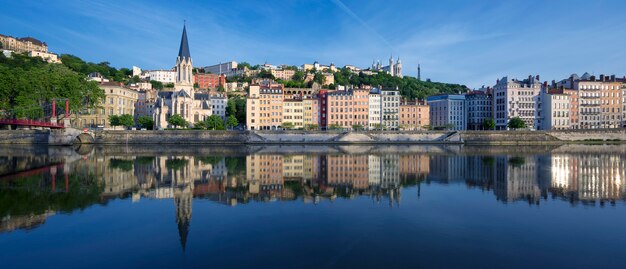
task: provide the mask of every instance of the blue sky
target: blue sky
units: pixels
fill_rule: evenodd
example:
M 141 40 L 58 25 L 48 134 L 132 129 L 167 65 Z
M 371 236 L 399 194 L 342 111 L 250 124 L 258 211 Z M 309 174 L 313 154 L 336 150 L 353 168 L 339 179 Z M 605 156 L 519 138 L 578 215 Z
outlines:
M 624 0 L 550 0 L 472 1 L 468 0 L 410 1 L 379 0 L 365 1 L 358 0 L 246 1 L 118 1 L 114 0 L 98 1 L 30 1 L 0 0 L 0 33 L 19 37 L 32 36 L 48 43 L 50 50 L 56 53 L 70 53 L 92 62 L 108 61 L 115 67 L 139 66 L 145 69 L 169 68 L 174 65 L 184 19 L 187 23 L 191 54 L 197 67 L 230 60 L 262 63 L 299 65 L 316 61 L 325 64 L 334 63 L 339 66 L 351 64 L 367 68 L 375 59 L 387 62 L 390 54 L 401 57 L 405 74 L 415 76 L 418 61 L 422 66 L 422 77 L 438 81 L 461 83 L 473 87 L 494 84 L 496 79 L 505 75 L 522 78 L 532 74 L 540 74 L 543 80 L 562 79 L 573 73 L 589 72 L 626 75 L 626 21 L 623 14 L 626 4 Z

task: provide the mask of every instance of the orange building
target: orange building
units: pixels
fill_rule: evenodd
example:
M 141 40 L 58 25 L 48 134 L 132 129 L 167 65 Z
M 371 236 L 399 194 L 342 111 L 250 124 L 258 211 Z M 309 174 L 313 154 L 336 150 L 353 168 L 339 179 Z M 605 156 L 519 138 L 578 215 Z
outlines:
M 420 155 L 412 154 L 410 155 L 400 155 L 399 160 L 399 173 L 402 178 L 407 178 L 413 176 L 425 176 L 429 174 L 430 170 L 429 171 L 430 163 L 430 159 L 429 155 L 425 154 L 426 155 Z
M 600 80 L 606 82 L 602 84 L 602 88 L 600 92 L 601 96 L 600 98 L 601 104 L 600 103 L 601 113 L 601 128 L 620 128 L 622 120 L 622 94 L 623 94 L 620 82 L 615 81 L 615 79 L 609 80 L 609 78 L 605 76 L 601 75 Z
M 578 91 L 571 89 L 563 89 L 563 93 L 569 95 L 569 101 L 570 99 L 569 108 L 569 115 L 571 127 L 574 129 L 578 129 L 579 127 L 579 121 L 578 117 L 579 113 L 579 96 Z
M 354 117 L 353 121 L 353 125 L 358 125 L 362 128 L 368 128 L 369 104 L 369 100 L 368 96 L 370 91 L 366 89 L 352 89 L 353 101 L 353 113 Z
M 427 125 L 430 125 L 429 114 L 429 107 L 426 103 L 422 102 L 405 102 L 400 103 L 400 114 L 399 118 L 400 122 L 400 128 L 407 130 L 417 130 Z
M 194 74 L 194 84 L 198 84 L 199 88 L 204 89 L 214 89 L 219 87 L 220 86 L 224 86 L 226 82 L 225 76 L 223 75 L 211 74 L 198 73 Z
M 331 128 L 333 126 L 337 126 L 344 129 L 352 129 L 353 123 L 354 125 L 353 96 L 352 91 L 335 91 L 333 92 L 328 92 L 328 100 L 327 104 L 328 118 L 328 128 Z

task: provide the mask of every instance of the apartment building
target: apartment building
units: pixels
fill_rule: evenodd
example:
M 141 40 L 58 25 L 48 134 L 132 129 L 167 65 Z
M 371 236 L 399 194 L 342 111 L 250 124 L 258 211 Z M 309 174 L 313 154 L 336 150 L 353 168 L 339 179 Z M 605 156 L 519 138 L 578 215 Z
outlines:
M 291 123 L 294 129 L 304 129 L 304 104 L 303 100 L 299 99 L 285 99 L 283 102 L 283 114 L 282 123 Z
M 283 91 L 283 86 L 279 84 L 271 84 L 267 85 L 251 85 L 249 91 L 248 97 L 246 101 L 246 130 L 274 130 L 279 129 L 282 123 L 283 105 L 284 96 Z
M 424 128 L 424 126 L 430 125 L 429 114 L 429 106 L 425 102 L 421 101 L 405 101 L 400 104 L 400 108 L 399 121 L 400 123 L 399 128 L 405 130 L 419 130 Z
M 306 129 L 306 127 L 311 127 L 315 126 L 316 129 L 319 128 L 319 101 L 317 98 L 309 97 L 305 97 L 302 102 L 303 102 L 303 125 Z
M 400 93 L 398 89 L 393 90 L 381 90 L 381 110 L 382 126 L 387 130 L 397 130 L 399 126 L 399 119 Z
M 465 95 L 444 94 L 427 97 L 426 101 L 430 108 L 430 121 L 432 128 L 439 129 L 466 130 L 467 125 L 467 109 Z
M 152 81 L 152 80 L 160 82 L 164 84 L 175 83 L 176 81 L 176 71 L 170 70 L 146 70 L 145 72 L 144 70 L 141 77 L 144 79 Z
M 352 91 L 353 97 L 353 124 L 363 129 L 367 129 L 369 124 L 368 117 L 369 119 L 369 90 L 365 89 L 354 89 L 350 91 Z
M 484 124 L 485 120 L 493 118 L 493 103 L 492 96 L 490 93 L 491 88 L 484 91 L 473 91 L 469 93 L 465 96 L 467 107 L 467 130 L 484 130 Z
M 221 75 L 213 74 L 198 73 L 194 74 L 194 84 L 197 84 L 200 89 L 215 89 L 221 86 L 223 86 L 226 82 L 225 76 Z
M 382 107 L 381 98 L 381 94 L 379 89 L 372 89 L 368 96 L 368 125 L 370 130 L 380 129 L 382 128 L 381 105 Z
M 98 85 L 105 92 L 105 98 L 102 100 L 101 107 L 90 109 L 84 109 L 75 114 L 76 118 L 72 117 L 71 120 L 71 125 L 78 128 L 93 127 L 110 127 L 109 116 L 127 114 L 134 116 L 135 114 L 135 105 L 139 97 L 139 92 L 135 90 L 123 86 L 123 84 L 116 82 L 103 82 Z
M 544 116 L 540 130 L 563 130 L 571 128 L 570 107 L 570 96 L 560 91 L 550 91 L 549 89 L 545 89 L 542 93 L 543 108 Z
M 329 92 L 328 95 L 327 109 L 328 113 L 327 123 L 329 128 L 333 127 L 335 128 L 348 129 L 352 129 L 354 122 L 354 110 L 353 106 L 354 98 L 352 91 L 346 91 L 337 91 Z
M 522 80 L 512 79 L 507 77 L 497 80 L 496 84 L 493 88 L 493 114 L 496 125 L 496 129 L 501 130 L 506 130 L 510 119 L 516 117 L 520 118 L 525 122 L 527 127 L 533 129 L 538 129 L 541 124 L 541 101 L 540 99 L 541 85 L 538 74 L 537 76 L 530 76 L 526 79 Z

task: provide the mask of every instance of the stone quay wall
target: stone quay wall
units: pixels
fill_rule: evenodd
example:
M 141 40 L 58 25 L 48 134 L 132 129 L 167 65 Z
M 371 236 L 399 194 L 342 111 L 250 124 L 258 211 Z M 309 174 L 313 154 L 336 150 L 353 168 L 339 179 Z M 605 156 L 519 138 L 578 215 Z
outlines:
M 607 142 L 626 142 L 626 129 L 569 130 L 563 131 L 432 131 L 403 131 L 383 132 L 369 131 L 365 132 L 309 131 L 219 131 L 185 130 L 143 131 L 112 130 L 93 132 L 84 132 L 74 129 L 68 128 L 63 130 L 12 130 L 0 131 L 0 144 L 31 144 L 70 145 L 77 142 L 81 143 L 105 145 L 124 144 L 183 144 L 234 145 L 263 145 L 267 144 L 280 145 L 314 144 L 323 145 L 362 144 L 456 144 L 479 145 L 555 145 L 567 143 Z

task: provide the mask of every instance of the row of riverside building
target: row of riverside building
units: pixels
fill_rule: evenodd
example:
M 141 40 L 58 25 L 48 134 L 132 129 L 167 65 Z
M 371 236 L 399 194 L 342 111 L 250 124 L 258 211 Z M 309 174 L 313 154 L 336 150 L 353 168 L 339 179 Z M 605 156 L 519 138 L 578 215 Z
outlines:
M 307 89 L 287 88 L 271 81 L 265 81 L 250 86 L 247 98 L 246 121 L 246 130 L 276 130 L 288 126 L 295 129 L 344 129 L 383 130 L 417 130 L 429 126 L 429 107 L 423 102 L 414 102 L 402 101 L 399 89 L 382 89 L 369 87 L 335 90 L 322 89 L 316 90 Z
M 247 100 L 246 130 L 276 130 L 286 126 L 296 129 L 354 129 L 377 130 L 418 130 L 427 128 L 461 130 L 484 130 L 486 119 L 494 119 L 496 130 L 507 130 L 510 119 L 518 117 L 524 121 L 528 129 L 535 130 L 589 129 L 600 128 L 626 128 L 626 78 L 601 75 L 597 77 L 586 73 L 582 76 L 573 75 L 561 81 L 541 82 L 539 76 L 531 76 L 522 80 L 505 77 L 498 79 L 494 87 L 486 87 L 461 94 L 442 94 L 427 97 L 425 102 L 403 100 L 398 89 L 382 89 L 365 86 L 360 88 L 332 90 L 322 89 L 292 89 L 268 80 L 251 86 Z
M 564 80 L 541 83 L 538 75 L 521 80 L 505 77 L 497 80 L 495 86 L 489 87 L 463 94 L 448 94 L 431 96 L 426 99 L 430 107 L 430 116 L 431 124 L 434 128 L 441 127 L 458 130 L 484 130 L 483 122 L 487 119 L 494 119 L 496 130 L 506 130 L 510 119 L 517 117 L 523 120 L 529 129 L 540 130 L 584 129 L 607 128 L 626 128 L 626 77 L 618 78 L 613 75 L 609 76 L 601 75 L 597 77 L 586 73 L 582 77 L 575 74 Z

